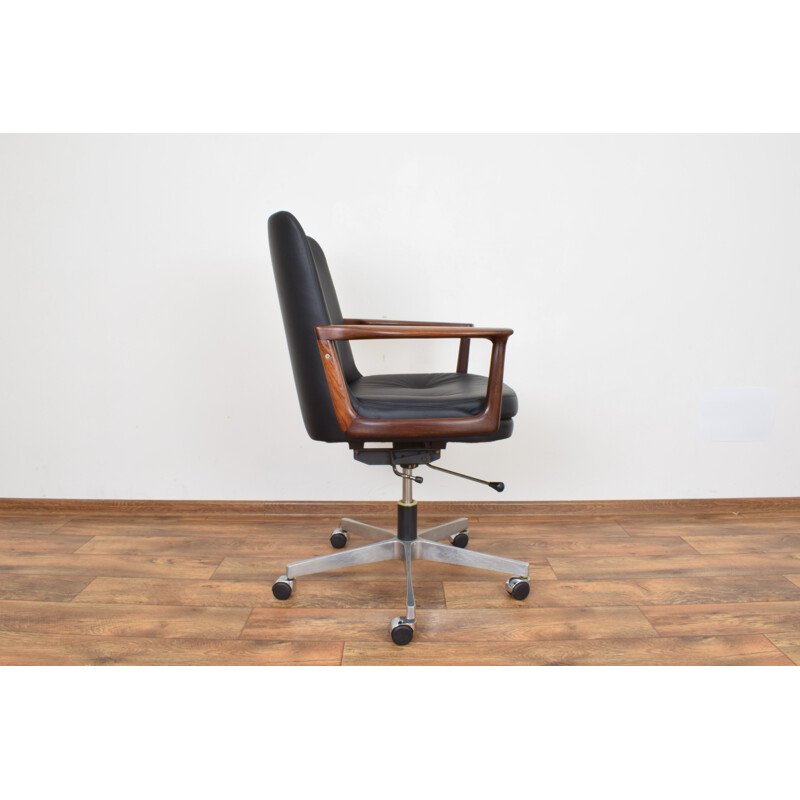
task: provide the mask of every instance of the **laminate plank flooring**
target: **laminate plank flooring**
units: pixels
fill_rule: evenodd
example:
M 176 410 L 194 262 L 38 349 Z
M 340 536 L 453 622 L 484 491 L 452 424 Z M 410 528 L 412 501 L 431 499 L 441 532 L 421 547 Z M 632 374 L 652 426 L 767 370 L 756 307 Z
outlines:
M 656 517 L 640 517 L 618 518 L 618 523 L 622 529 L 632 536 L 661 536 L 672 535 L 691 536 L 695 535 L 710 536 L 725 536 L 731 534 L 746 535 L 774 534 L 783 532 L 800 534 L 800 517 L 788 515 L 783 516 L 757 515 L 711 517 L 705 518 L 701 516 L 677 517 L 667 515 Z
M 0 581 L 5 573 L 75 576 L 80 575 L 96 576 L 101 575 L 154 576 L 161 575 L 176 578 L 209 578 L 219 565 L 220 560 L 215 558 L 186 558 L 166 556 L 120 556 L 85 554 L 16 554 L 0 553 Z
M 86 544 L 92 541 L 92 537 L 87 536 L 65 537 L 54 534 L 35 533 L 31 534 L 22 534 L 3 532 L 0 536 L 0 554 L 7 553 L 72 553 Z
M 599 579 L 653 577 L 692 576 L 698 577 L 709 576 L 775 574 L 796 573 L 800 568 L 800 554 L 730 554 L 698 555 L 612 557 L 600 556 L 595 558 L 577 557 L 555 557 L 548 560 L 558 579 Z
M 415 640 L 406 647 L 393 646 L 388 635 L 389 619 L 404 612 L 405 578 L 402 562 L 371 564 L 299 578 L 292 597 L 283 603 L 272 597 L 271 584 L 288 562 L 332 552 L 327 538 L 340 518 L 317 507 L 312 514 L 212 516 L 118 514 L 105 516 L 0 515 L 0 664 L 261 665 L 659 665 L 787 665 L 800 663 L 800 515 L 770 511 L 741 514 L 537 515 L 479 512 L 469 521 L 470 549 L 531 561 L 531 594 L 526 601 L 516 602 L 504 591 L 502 574 L 420 561 L 413 565 L 418 610 Z M 420 510 L 420 528 L 434 526 L 447 518 Z M 363 521 L 392 529 L 395 521 L 379 513 Z M 353 535 L 348 549 L 367 542 Z
M 527 608 L 518 602 L 515 609 L 459 609 L 433 610 L 417 609 L 418 628 L 413 642 L 498 642 L 549 639 L 623 638 L 657 636 L 656 632 L 639 609 L 634 607 L 582 608 Z M 282 608 L 254 608 L 240 638 L 273 639 L 291 641 L 320 640 L 328 629 L 342 630 L 346 641 L 386 641 L 390 616 L 385 609 L 325 609 L 291 608 L 287 604 Z
M 322 643 L 308 642 L 260 642 L 256 640 L 128 637 L 100 635 L 65 635 L 0 632 L 0 665 L 86 665 L 191 666 L 200 664 L 212 666 L 235 665 L 329 666 L 341 664 L 343 646 L 341 642 Z
M 671 606 L 655 606 L 641 609 L 658 632 L 664 635 L 692 635 L 701 632 L 714 634 L 737 633 L 757 629 L 763 633 L 800 632 L 800 601 L 781 601 L 766 603 L 741 603 Z
M 767 634 L 767 638 L 784 653 L 797 664 L 800 664 L 800 633 L 777 633 L 775 634 Z
M 50 533 L 60 529 L 64 525 L 70 521 L 69 518 L 50 516 L 38 516 L 30 517 L 12 516 L 4 517 L 0 516 L 0 536 L 7 534 L 16 535 L 37 533 L 42 534 Z
M 396 653 L 375 642 L 348 642 L 344 644 L 343 665 L 476 665 L 594 665 L 667 665 L 671 666 L 726 665 L 790 665 L 795 662 L 781 652 L 763 635 L 721 637 L 653 637 L 638 639 L 572 640 L 549 642 L 521 643 L 437 643 L 421 642 L 398 649 Z
M 217 556 L 221 559 L 227 555 L 276 556 L 285 559 L 300 559 L 331 552 L 327 537 L 323 537 L 311 548 L 305 542 L 279 537 L 258 536 L 240 537 L 213 534 L 200 537 L 185 535 L 171 537 L 159 536 L 124 536 L 102 535 L 94 537 L 78 548 L 75 552 L 108 555 L 147 555 L 151 554 L 187 556 Z M 63 543 L 66 537 L 59 537 Z M 71 540 L 79 537 L 67 537 Z
M 580 606 L 586 607 L 632 605 L 637 606 L 748 602 L 800 601 L 800 586 L 780 575 L 750 575 L 746 576 L 720 576 L 700 578 L 662 578 L 648 579 L 579 581 L 561 580 L 537 583 L 524 605 L 541 607 Z M 514 607 L 519 604 L 505 593 L 489 593 L 481 583 L 460 581 L 444 583 L 444 591 L 448 608 L 499 608 Z
M 729 533 L 724 535 L 698 536 L 690 535 L 682 538 L 698 552 L 704 554 L 766 553 L 800 553 L 800 530 L 795 533 L 769 534 L 751 534 Z M 654 541 L 654 538 L 648 538 L 647 541 Z
M 228 606 L 257 608 L 274 606 L 275 602 L 271 589 L 272 581 L 249 581 L 215 580 L 206 581 L 139 578 L 115 578 L 97 577 L 74 598 L 76 603 L 86 602 L 95 603 L 155 604 L 223 607 Z M 295 593 L 286 605 L 303 608 L 392 608 L 405 597 L 406 581 L 369 581 L 356 578 L 352 581 L 306 581 L 303 590 Z M 446 608 L 442 582 L 415 582 L 414 588 L 417 605 L 422 608 Z M 794 587 L 799 600 L 800 588 Z
M 500 555 L 513 548 L 517 558 L 530 559 L 540 555 L 547 556 L 586 556 L 599 555 L 642 556 L 688 554 L 696 554 L 698 551 L 680 537 L 672 536 L 635 538 L 627 536 L 593 538 L 589 537 L 553 537 L 539 538 L 534 531 L 527 536 L 522 535 L 512 538 L 502 534 L 496 538 L 488 536 L 470 536 L 473 548 L 493 554 Z M 800 553 L 800 541 L 795 551 Z
M 64 602 L 71 600 L 91 583 L 92 577 L 72 577 L 41 575 L 20 575 L 7 573 L 0 575 L 0 600 L 31 600 Z
M 224 608 L 140 605 L 59 603 L 55 602 L 0 601 L 0 630 L 9 631 L 67 634 L 74 633 L 116 636 L 132 636 L 182 638 L 238 638 L 252 610 L 245 608 Z

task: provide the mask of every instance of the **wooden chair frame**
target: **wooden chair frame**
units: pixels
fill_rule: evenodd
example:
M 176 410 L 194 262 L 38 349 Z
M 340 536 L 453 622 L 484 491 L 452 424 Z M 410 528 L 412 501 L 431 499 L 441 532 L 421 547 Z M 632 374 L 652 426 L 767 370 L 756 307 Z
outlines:
M 399 439 L 445 439 L 453 437 L 493 434 L 499 429 L 502 397 L 506 340 L 514 331 L 506 328 L 479 328 L 469 324 L 347 319 L 340 325 L 315 326 L 320 352 L 337 420 L 342 431 L 350 437 L 364 440 L 393 441 Z M 439 339 L 456 338 L 461 340 L 458 359 L 457 372 L 467 372 L 470 339 L 483 338 L 492 342 L 492 348 L 486 398 L 483 409 L 479 414 L 467 417 L 392 419 L 365 418 L 357 414 L 352 404 L 334 342 L 370 339 Z

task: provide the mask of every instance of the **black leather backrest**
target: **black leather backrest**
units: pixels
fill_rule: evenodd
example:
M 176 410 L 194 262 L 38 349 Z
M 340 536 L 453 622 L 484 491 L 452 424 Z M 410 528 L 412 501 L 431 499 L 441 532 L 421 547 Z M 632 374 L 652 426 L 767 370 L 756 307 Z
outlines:
M 268 223 L 270 251 L 297 392 L 306 429 L 312 439 L 331 442 L 347 440 L 336 420 L 314 330 L 315 326 L 340 323 L 342 316 L 325 257 L 317 243 L 308 239 L 298 221 L 289 212 L 281 211 L 271 216 Z M 346 379 L 351 380 L 359 376 L 354 364 L 350 347 L 338 347 Z
M 338 298 L 330 273 L 326 258 L 319 244 L 312 237 L 307 237 L 316 268 L 331 324 L 342 324 L 343 316 L 339 305 Z M 354 360 L 350 343 L 346 341 L 335 342 L 344 376 L 348 383 L 362 376 L 357 369 Z

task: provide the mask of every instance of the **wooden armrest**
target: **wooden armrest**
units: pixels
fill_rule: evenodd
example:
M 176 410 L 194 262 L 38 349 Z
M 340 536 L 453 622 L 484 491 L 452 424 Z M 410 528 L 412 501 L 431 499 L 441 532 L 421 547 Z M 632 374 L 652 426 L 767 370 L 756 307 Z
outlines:
M 360 323 L 351 324 L 316 326 L 315 330 L 335 413 L 341 430 L 350 437 L 365 440 L 391 441 L 404 438 L 419 438 L 444 439 L 455 436 L 483 435 L 496 432 L 500 426 L 505 349 L 506 341 L 513 331 L 506 328 L 477 328 L 473 326 L 445 325 L 401 325 Z M 372 419 L 359 416 L 353 407 L 334 342 L 359 339 L 406 339 L 411 338 L 439 339 L 444 338 L 459 338 L 468 342 L 471 338 L 486 338 L 493 342 L 485 405 L 480 413 L 470 417 L 444 418 Z
M 480 328 L 472 326 L 411 324 L 407 325 L 381 324 L 334 325 L 316 326 L 317 338 L 322 341 L 370 339 L 421 338 L 485 338 L 494 342 L 502 339 L 506 339 L 514 332 L 509 328 Z
M 351 325 L 355 324 L 362 325 L 436 326 L 451 327 L 472 327 L 471 323 L 424 322 L 414 321 L 388 320 L 365 319 L 345 318 L 342 324 Z M 468 369 L 470 345 L 469 338 L 462 338 L 460 342 L 457 363 L 456 371 L 460 373 L 466 373 Z
M 418 321 L 389 320 L 375 319 L 364 319 L 348 318 L 343 320 L 343 324 L 350 325 L 350 324 L 369 325 L 402 325 L 425 326 L 458 326 L 462 327 L 471 326 L 471 323 L 426 322 Z

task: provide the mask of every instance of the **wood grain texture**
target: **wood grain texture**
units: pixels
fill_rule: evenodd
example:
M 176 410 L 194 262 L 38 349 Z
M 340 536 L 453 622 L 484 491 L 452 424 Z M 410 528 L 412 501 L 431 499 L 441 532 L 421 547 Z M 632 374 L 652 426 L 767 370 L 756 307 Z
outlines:
M 359 517 L 369 514 L 392 514 L 395 509 L 394 501 L 227 501 L 98 499 L 0 498 L 0 514 L 10 520 L 21 516 L 29 518 L 33 515 L 57 515 L 70 517 L 87 515 L 158 516 L 230 516 L 259 518 L 280 515 L 308 516 L 320 515 L 330 519 L 339 516 Z M 788 516 L 800 517 L 800 497 L 778 497 L 774 498 L 729 498 L 545 501 L 429 501 L 425 503 L 426 512 L 454 517 L 464 514 L 474 515 L 571 516 L 610 516 L 623 518 L 649 516 L 725 515 Z
M 552 539 L 631 539 L 617 522 L 597 516 L 555 517 L 551 515 L 541 517 L 499 515 L 469 514 L 469 534 L 473 537 L 485 535 L 489 542 L 499 538 Z M 433 525 L 439 522 L 445 522 L 453 517 L 440 517 Z M 428 527 L 427 520 L 424 525 L 421 520 L 420 527 Z
M 42 553 L 71 553 L 90 541 L 92 537 L 80 536 L 66 538 L 58 534 L 10 534 L 6 532 L 0 534 L 0 554 L 11 553 L 29 554 Z
M 789 497 L 769 507 L 764 501 L 713 501 L 709 504 L 640 501 L 625 514 L 625 505 L 515 504 L 473 504 L 480 512 L 469 519 L 470 548 L 531 561 L 531 597 L 520 603 L 507 596 L 500 574 L 428 562 L 413 563 L 419 622 L 413 643 L 403 649 L 390 643 L 389 619 L 404 612 L 405 578 L 401 561 L 366 565 L 300 578 L 289 601 L 274 599 L 270 586 L 289 561 L 331 552 L 328 536 L 344 515 L 393 529 L 394 503 L 368 503 L 363 515 L 356 504 L 260 504 L 257 513 L 232 513 L 230 505 L 135 505 L 128 513 L 114 505 L 82 506 L 74 515 L 57 506 L 42 514 L 19 508 L 0 518 L 0 664 L 775 664 L 800 661 L 800 514 Z M 468 504 L 421 504 L 421 529 L 469 513 Z M 366 543 L 354 535 L 347 547 Z
M 493 341 L 506 340 L 513 334 L 513 330 L 508 328 L 496 328 L 476 327 L 472 325 L 461 326 L 457 325 L 443 325 L 436 323 L 431 325 L 407 323 L 399 325 L 395 322 L 374 322 L 360 321 L 357 325 L 337 324 L 315 326 L 318 341 L 347 341 L 369 339 L 397 339 L 484 338 Z
M 766 533 L 754 534 L 718 534 L 707 536 L 683 536 L 684 540 L 699 553 L 708 554 L 743 553 L 800 553 L 800 532 L 788 534 L 770 534 Z
M 721 515 L 707 516 L 701 515 L 666 517 L 630 517 L 618 521 L 621 528 L 631 536 L 685 536 L 722 537 L 747 535 L 756 536 L 782 534 L 800 534 L 800 518 L 781 516 L 769 516 L 745 515 Z
M 622 607 L 598 608 L 529 608 L 518 602 L 517 607 L 509 610 L 467 610 L 457 609 L 418 611 L 414 642 L 483 642 L 530 641 L 544 639 L 577 639 L 657 636 L 655 632 L 639 609 Z M 325 630 L 335 629 L 342 632 L 346 641 L 386 641 L 389 619 L 385 610 L 361 609 L 322 609 L 290 608 L 284 607 L 254 609 L 242 633 L 241 638 L 274 639 L 294 641 L 323 639 Z M 396 613 L 403 612 L 403 595 L 396 604 Z
M 666 636 L 675 635 L 692 635 L 701 632 L 715 634 L 746 633 L 800 632 L 800 601 L 776 601 L 764 603 L 742 603 L 644 607 L 642 611 L 659 633 Z
M 789 574 L 784 576 L 791 582 L 800 587 L 800 574 Z
M 205 665 L 213 666 L 270 665 L 295 666 L 327 666 L 340 664 L 343 645 L 338 642 L 263 642 L 252 640 L 199 638 L 195 639 L 132 637 L 89 635 L 64 635 L 5 632 L 0 631 L 0 665 L 91 665 L 182 666 Z
M 114 636 L 172 637 L 213 639 L 220 638 L 238 638 L 251 609 L 243 608 L 190 608 L 169 606 L 39 602 L 13 601 L 0 601 L 0 630 L 68 634 L 75 633 Z
M 785 633 L 773 633 L 767 634 L 767 638 L 789 658 L 796 664 L 800 665 L 800 633 Z
M 36 516 L 32 517 L 22 516 L 0 517 L 0 536 L 28 534 L 45 534 L 54 532 L 70 520 L 66 517 L 52 516 Z M 0 500 L 0 507 L 6 501 Z
M 558 538 L 551 536 L 539 539 L 534 531 L 528 537 L 523 534 L 513 537 L 506 536 L 505 531 L 497 537 L 487 537 L 469 536 L 474 548 L 491 554 L 502 555 L 514 551 L 514 557 L 526 560 L 540 556 L 646 556 L 696 554 L 696 550 L 680 537 L 649 537 L 637 539 L 630 537 L 572 537 L 566 536 Z
M 406 581 L 366 581 L 357 579 L 352 581 L 304 581 L 303 590 L 294 594 L 291 599 L 282 604 L 273 597 L 271 589 L 272 581 L 234 581 L 228 580 L 206 581 L 139 578 L 101 578 L 95 579 L 74 598 L 75 602 L 112 603 L 135 603 L 196 606 L 231 606 L 246 607 L 273 606 L 323 608 L 393 608 L 405 599 Z M 415 582 L 415 597 L 420 608 L 445 608 L 444 592 L 440 582 Z M 800 599 L 800 588 L 796 591 Z
M 309 548 L 308 544 L 291 538 L 275 536 L 269 537 L 260 536 L 238 537 L 220 535 L 212 536 L 195 536 L 185 535 L 173 537 L 157 536 L 132 536 L 103 535 L 94 537 L 74 552 L 81 554 L 125 555 L 139 556 L 154 555 L 170 555 L 194 557 L 216 557 L 220 560 L 227 555 L 254 556 L 275 556 L 284 559 L 301 559 L 330 552 L 330 546 L 325 538 L 321 537 L 315 548 Z M 60 536 L 62 543 L 66 537 Z
M 341 321 L 343 325 L 395 325 L 418 326 L 468 327 L 473 327 L 473 323 L 453 322 L 427 321 L 394 320 L 382 319 L 359 318 L 345 318 Z
M 83 554 L 14 554 L 0 553 L 0 579 L 4 573 L 53 575 L 88 575 L 169 576 L 175 578 L 209 578 L 219 564 L 220 559 L 210 558 L 199 558 L 195 559 L 157 556 L 114 556 Z
M 602 579 L 648 577 L 749 575 L 797 572 L 800 568 L 800 555 L 795 554 L 699 555 L 620 557 L 600 557 L 596 558 L 576 557 L 555 557 L 548 559 L 558 579 Z
M 469 533 L 472 538 L 485 536 L 487 541 L 493 541 L 499 538 L 512 538 L 521 537 L 527 540 L 535 539 L 540 540 L 549 539 L 566 540 L 629 539 L 631 538 L 615 520 L 590 515 L 563 517 L 548 515 L 544 516 L 502 515 L 481 515 L 469 515 Z M 444 516 L 429 525 L 447 521 L 448 517 Z M 427 527 L 429 522 L 420 520 L 420 528 Z
M 703 665 L 791 665 L 792 661 L 764 636 L 655 637 L 639 638 L 523 643 L 516 642 L 490 643 L 444 643 L 416 642 L 395 652 L 376 642 L 345 642 L 342 663 L 346 665 L 451 665 L 456 666 L 491 665 L 660 665 L 682 666 Z
M 29 600 L 52 601 L 68 601 L 73 599 L 77 594 L 88 586 L 92 579 L 88 577 L 59 577 L 35 574 L 31 575 L 2 574 L 0 578 L 0 600 Z
M 782 576 L 720 576 L 697 578 L 670 578 L 581 581 L 560 580 L 539 582 L 534 585 L 525 605 L 543 607 L 566 606 L 615 606 L 682 605 L 689 604 L 800 600 L 800 588 Z M 517 603 L 508 594 L 495 592 L 489 583 L 459 581 L 443 583 L 447 608 L 512 608 Z
M 301 532 L 303 528 L 322 531 L 330 527 L 325 520 L 298 521 L 296 517 L 279 518 L 280 524 L 268 522 L 262 518 L 218 516 L 209 518 L 188 516 L 164 516 L 126 515 L 108 516 L 95 515 L 86 517 L 77 517 L 58 528 L 56 536 L 129 536 L 229 536 L 240 537 L 253 536 L 274 538 L 284 530 L 296 532 Z

